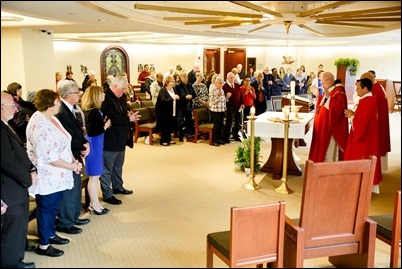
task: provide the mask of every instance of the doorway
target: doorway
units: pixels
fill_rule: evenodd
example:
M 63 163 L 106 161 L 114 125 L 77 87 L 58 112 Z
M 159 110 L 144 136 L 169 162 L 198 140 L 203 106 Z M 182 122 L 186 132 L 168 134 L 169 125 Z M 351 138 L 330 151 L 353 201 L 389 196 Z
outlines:
M 224 72 L 223 76 L 226 80 L 226 74 L 232 70 L 232 69 L 237 67 L 237 64 L 242 64 L 243 67 L 246 66 L 246 49 L 242 48 L 229 48 L 225 51 L 224 56 L 225 60 L 224 67 Z
M 251 58 L 247 58 L 247 62 L 244 72 L 245 70 L 246 75 L 253 76 L 255 71 L 256 71 L 256 57 L 249 57 Z M 251 67 L 253 69 L 252 74 L 250 71 Z

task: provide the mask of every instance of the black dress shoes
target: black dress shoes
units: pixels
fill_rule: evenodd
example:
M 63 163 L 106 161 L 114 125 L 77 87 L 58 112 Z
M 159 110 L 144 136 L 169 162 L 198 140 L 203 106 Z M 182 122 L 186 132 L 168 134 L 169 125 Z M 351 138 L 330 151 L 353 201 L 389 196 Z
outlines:
M 128 195 L 133 194 L 133 191 L 132 190 L 128 190 L 123 188 L 121 189 L 113 189 L 113 193 L 115 194 L 119 194 Z
M 50 238 L 49 240 L 50 244 L 62 245 L 67 244 L 70 242 L 69 239 L 62 238 L 57 235 L 54 235 L 56 236 Z
M 18 267 L 19 268 L 35 268 L 35 263 L 33 262 L 29 262 L 27 263 L 23 262 L 19 262 Z
M 227 142 L 221 141 L 223 140 L 218 140 L 217 143 L 221 145 L 223 145 Z
M 36 253 L 39 255 L 45 255 L 51 257 L 58 257 L 63 255 L 64 253 L 64 251 L 54 248 L 50 244 L 48 248 L 44 250 L 45 249 L 40 249 L 39 246 L 36 250 Z
M 103 199 L 104 202 L 115 205 L 118 205 L 122 203 L 122 201 L 113 196 L 112 196 L 109 198 Z
M 29 241 L 27 238 L 26 242 L 25 251 L 32 251 L 36 249 L 36 246 L 31 244 L 29 244 L 30 239 Z
M 221 145 L 217 142 L 213 142 L 212 145 L 218 147 Z
M 75 222 L 76 225 L 84 225 L 89 223 L 90 221 L 90 219 L 78 219 L 77 217 L 77 220 Z
M 82 229 L 77 227 L 73 226 L 66 228 L 62 228 L 57 226 L 56 229 L 56 231 L 69 234 L 77 234 L 82 232 Z

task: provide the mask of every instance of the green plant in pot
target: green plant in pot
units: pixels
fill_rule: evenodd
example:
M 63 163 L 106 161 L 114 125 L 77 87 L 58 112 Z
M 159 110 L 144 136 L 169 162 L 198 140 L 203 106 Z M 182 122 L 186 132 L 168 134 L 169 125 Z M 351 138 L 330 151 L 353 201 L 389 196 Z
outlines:
M 236 166 L 243 169 L 246 168 L 250 168 L 251 154 L 251 137 L 247 137 L 247 138 L 243 140 L 241 144 L 236 148 L 234 162 Z M 261 148 L 261 142 L 264 140 L 259 137 L 254 137 L 254 172 L 256 172 L 260 171 L 261 165 L 261 154 L 260 156 Z
M 358 59 L 352 58 L 339 58 L 335 60 L 334 65 L 338 66 L 342 65 L 346 65 L 347 66 L 347 70 L 349 70 L 350 75 L 351 75 L 355 76 L 359 67 L 360 62 L 359 61 Z

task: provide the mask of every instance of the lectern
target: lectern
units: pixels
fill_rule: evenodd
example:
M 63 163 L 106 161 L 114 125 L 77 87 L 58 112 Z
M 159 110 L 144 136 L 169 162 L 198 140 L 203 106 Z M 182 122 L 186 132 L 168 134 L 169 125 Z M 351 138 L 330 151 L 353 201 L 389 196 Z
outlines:
M 301 96 L 297 96 L 296 94 L 295 99 L 295 105 L 299 105 L 302 106 L 299 111 L 300 112 L 307 113 L 312 111 L 313 109 L 314 111 L 314 105 L 312 101 L 308 98 L 303 97 Z M 284 95 L 286 96 L 282 96 L 282 107 L 286 106 L 287 105 L 291 106 L 291 99 L 290 95 Z

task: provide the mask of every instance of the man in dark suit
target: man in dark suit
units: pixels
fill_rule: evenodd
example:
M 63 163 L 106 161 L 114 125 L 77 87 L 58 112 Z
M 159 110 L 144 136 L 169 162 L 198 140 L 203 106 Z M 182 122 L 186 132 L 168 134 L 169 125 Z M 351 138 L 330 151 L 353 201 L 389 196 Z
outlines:
M 125 151 L 126 145 L 133 149 L 133 135 L 130 122 L 134 122 L 138 117 L 138 112 L 135 113 L 129 110 L 125 94 L 128 84 L 127 78 L 122 76 L 118 76 L 113 79 L 109 89 L 104 93 L 106 94 L 105 99 L 102 103 L 101 110 L 104 116 L 109 118 L 112 123 L 109 129 L 105 132 L 104 145 L 104 153 L 103 157 L 104 163 L 104 172 L 100 178 L 103 201 L 117 206 L 123 202 L 121 200 L 116 198 L 113 194 L 118 194 L 129 195 L 133 193 L 133 190 L 128 190 L 123 187 L 123 180 L 122 175 L 125 156 Z
M 14 130 L 6 123 L 13 118 L 16 107 L 11 95 L 1 91 L 1 188 L 1 199 L 7 206 L 5 213 L 1 215 L 1 268 L 35 268 L 35 263 L 23 263 L 25 250 L 29 210 L 29 206 L 28 189 L 37 178 L 36 168 L 29 159 L 24 146 Z
M 66 80 L 58 82 L 58 90 L 60 94 L 62 103 L 59 112 L 56 116 L 60 121 L 65 129 L 69 132 L 72 137 L 71 147 L 74 158 L 84 165 L 84 159 L 89 153 L 89 144 L 84 135 L 84 128 L 79 110 L 76 106 L 80 98 L 80 93 L 78 84 L 74 81 Z M 73 172 L 72 171 L 74 179 L 74 187 L 70 190 L 65 191 L 61 202 L 59 216 L 56 231 L 72 234 L 76 234 L 82 232 L 82 229 L 73 225 L 82 225 L 86 224 L 91 220 L 87 219 L 79 219 L 81 211 L 81 175 Z

